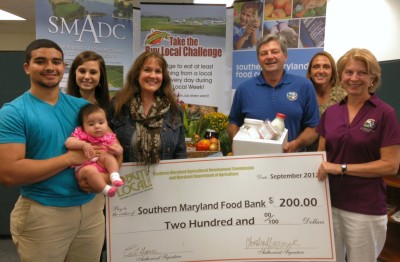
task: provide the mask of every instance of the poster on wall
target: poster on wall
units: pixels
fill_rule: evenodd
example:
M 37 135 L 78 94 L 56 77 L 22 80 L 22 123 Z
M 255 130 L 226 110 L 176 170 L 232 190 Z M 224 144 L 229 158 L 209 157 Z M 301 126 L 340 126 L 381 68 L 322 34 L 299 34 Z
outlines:
M 306 75 L 309 61 L 314 54 L 324 49 L 326 12 L 327 0 L 261 0 L 249 1 L 237 0 L 234 2 L 233 37 L 233 49 L 232 86 L 234 90 L 247 79 L 257 76 L 261 70 L 257 59 L 256 48 L 257 44 L 264 35 L 273 34 L 279 34 L 284 36 L 287 40 L 288 52 L 288 58 L 285 65 L 285 70 L 289 73 L 302 76 Z
M 78 1 L 66 0 L 36 0 L 36 39 L 45 38 L 50 39 L 58 43 L 63 50 L 67 67 L 62 81 L 60 84 L 62 91 L 65 91 L 70 66 L 74 58 L 80 53 L 84 51 L 93 51 L 103 56 L 106 64 L 111 96 L 122 87 L 123 83 L 124 77 L 132 63 L 133 53 L 133 27 L 132 12 L 133 6 L 132 1 L 118 0 L 82 0 Z
M 225 83 L 225 67 L 226 11 L 225 5 L 210 5 L 141 3 L 141 40 L 144 51 L 156 51 L 163 55 L 169 64 L 169 70 L 174 88 L 179 97 L 184 103 L 218 107 L 221 103 L 221 99 L 224 95 Z

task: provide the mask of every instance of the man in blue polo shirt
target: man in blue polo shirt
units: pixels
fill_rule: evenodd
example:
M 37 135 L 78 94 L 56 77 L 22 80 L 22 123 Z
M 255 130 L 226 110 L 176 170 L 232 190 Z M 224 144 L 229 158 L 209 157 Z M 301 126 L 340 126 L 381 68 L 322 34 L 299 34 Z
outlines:
M 303 77 L 289 74 L 284 70 L 284 65 L 287 59 L 287 47 L 286 40 L 283 36 L 272 34 L 268 34 L 261 40 L 256 49 L 259 63 L 262 69 L 261 74 L 242 83 L 236 90 L 229 117 L 228 133 L 232 140 L 244 122 L 244 118 L 264 120 L 268 119 L 272 121 L 278 112 L 286 115 L 285 122 L 285 126 L 288 130 L 288 142 L 283 146 L 284 152 L 295 152 L 304 150 L 306 146 L 310 145 L 316 140 L 318 136 L 315 129 L 319 122 L 319 114 L 317 98 L 311 81 Z

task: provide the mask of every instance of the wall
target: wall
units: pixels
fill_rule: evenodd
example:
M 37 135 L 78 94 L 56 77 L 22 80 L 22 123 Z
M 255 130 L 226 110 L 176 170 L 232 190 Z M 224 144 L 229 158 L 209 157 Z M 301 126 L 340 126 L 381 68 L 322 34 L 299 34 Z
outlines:
M 328 0 L 325 49 L 333 55 L 336 60 L 348 50 L 353 47 L 361 47 L 370 49 L 376 56 L 379 61 L 400 59 L 400 26 L 400 0 L 394 0 Z M 35 38 L 35 31 L 28 34 L 15 34 L 0 32 L 1 39 L 0 44 L 0 51 L 13 50 L 20 51 L 24 50 L 27 44 Z M 191 3 L 191 0 L 173 0 L 169 1 L 159 0 L 152 0 L 152 2 L 164 2 Z M 133 0 L 134 7 L 140 7 L 140 0 Z
M 400 59 L 400 21 L 400 0 L 395 0 L 328 0 L 325 43 L 325 50 L 331 53 L 336 60 L 351 48 L 355 47 L 360 48 L 366 48 L 373 52 L 379 61 Z
M 25 50 L 26 46 L 32 41 L 35 40 L 36 35 L 35 31 L 30 33 L 18 34 L 4 33 L 0 31 L 0 40 L 1 38 L 0 45 L 0 51 L 21 51 Z
M 19 196 L 19 188 L 17 187 L 6 187 L 0 184 L 0 207 L 1 205 L 0 212 L 0 237 L 3 236 L 9 236 L 10 234 L 10 214 Z M 1 253 L 1 246 L 0 248 L 0 255 Z
M 4 103 L 12 100 L 30 88 L 30 82 L 28 77 L 25 73 L 23 66 L 24 60 L 24 52 L 20 51 L 0 51 L 0 81 L 1 85 L 0 90 L 0 109 Z
M 12 100 L 24 92 L 29 89 L 30 84 L 29 79 L 26 75 L 23 68 L 24 57 L 24 53 L 20 51 L 18 52 L 14 52 L 0 51 L 0 81 L 1 85 L 0 90 L 0 109 L 4 103 Z M 6 236 L 10 234 L 9 228 L 10 222 L 10 214 L 19 195 L 19 187 L 6 187 L 0 184 L 0 236 L 6 235 Z
M 382 71 L 382 80 L 380 88 L 377 89 L 377 94 L 382 100 L 390 105 L 396 109 L 397 113 L 397 117 L 400 122 L 400 114 L 399 91 L 398 78 L 400 70 L 400 59 L 395 60 L 391 60 L 385 61 L 380 62 L 381 67 Z

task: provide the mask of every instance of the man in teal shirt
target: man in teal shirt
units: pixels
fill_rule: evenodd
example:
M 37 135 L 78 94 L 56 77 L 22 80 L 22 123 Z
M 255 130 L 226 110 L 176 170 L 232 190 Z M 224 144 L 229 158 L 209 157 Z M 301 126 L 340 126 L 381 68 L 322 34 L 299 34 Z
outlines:
M 89 102 L 83 99 L 70 96 L 60 92 L 59 85 L 64 73 L 65 65 L 61 48 L 55 42 L 45 39 L 37 39 L 27 46 L 24 67 L 25 72 L 30 78 L 30 89 L 10 103 L 6 103 L 0 111 L 0 183 L 12 186 L 20 186 L 20 196 L 11 214 L 11 232 L 13 240 L 22 261 L 99 261 L 104 238 L 104 196 L 84 192 L 79 189 L 72 166 L 78 165 L 87 160 L 82 151 L 67 151 L 64 145 L 65 141 L 77 125 L 77 118 L 80 108 Z

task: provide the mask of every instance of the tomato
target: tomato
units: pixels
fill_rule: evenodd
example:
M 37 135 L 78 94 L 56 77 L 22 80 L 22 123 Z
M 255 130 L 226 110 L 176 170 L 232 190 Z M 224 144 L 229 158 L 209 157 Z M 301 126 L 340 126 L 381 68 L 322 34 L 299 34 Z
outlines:
M 196 150 L 199 151 L 208 151 L 210 144 L 210 143 L 208 139 L 204 139 L 200 141 L 199 141 L 196 146 Z

